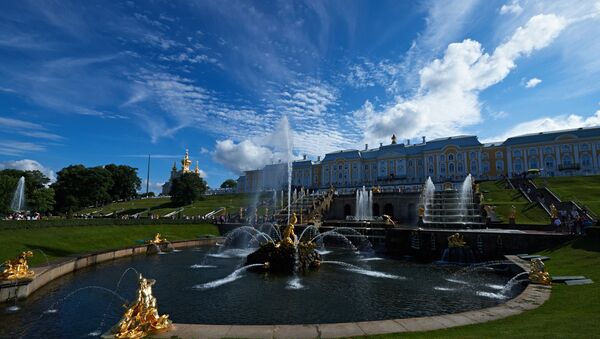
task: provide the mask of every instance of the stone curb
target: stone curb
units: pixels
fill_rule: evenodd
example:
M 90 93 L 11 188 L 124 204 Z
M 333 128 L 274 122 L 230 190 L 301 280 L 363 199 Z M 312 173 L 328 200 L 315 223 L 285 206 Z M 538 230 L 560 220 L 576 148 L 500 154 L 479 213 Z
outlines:
M 51 281 L 64 275 L 92 265 L 116 259 L 134 255 L 145 254 L 147 245 L 142 245 L 119 249 L 114 249 L 84 254 L 59 260 L 46 266 L 35 267 L 31 269 L 35 272 L 34 280 L 28 282 L 24 281 L 10 282 L 5 282 L 0 285 L 0 303 L 16 299 L 24 299 L 43 286 Z M 212 245 L 216 242 L 223 239 L 222 237 L 209 238 L 189 240 L 175 241 L 171 242 L 175 249 L 199 246 L 204 245 Z
M 196 324 L 174 324 L 174 328 L 168 332 L 151 336 L 155 338 L 169 338 L 173 336 L 186 339 L 225 338 L 273 338 L 284 339 L 352 337 L 370 335 L 407 332 L 428 331 L 482 323 L 500 319 L 519 314 L 525 311 L 535 309 L 549 299 L 551 292 L 551 286 L 529 284 L 520 295 L 504 303 L 488 308 L 452 314 L 424 317 L 372 321 L 324 324 L 284 325 L 218 325 Z M 507 256 L 505 257 L 527 272 L 529 268 L 529 262 L 522 260 L 515 256 Z

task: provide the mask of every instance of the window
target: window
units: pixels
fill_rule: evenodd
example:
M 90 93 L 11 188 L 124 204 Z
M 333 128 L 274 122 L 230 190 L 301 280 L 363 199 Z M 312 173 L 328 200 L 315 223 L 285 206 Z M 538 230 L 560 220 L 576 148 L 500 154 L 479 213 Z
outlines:
M 449 154 L 448 157 L 448 161 L 454 161 L 454 154 Z
M 431 175 L 433 175 L 434 170 L 433 167 L 430 166 L 428 169 L 428 173 Z
M 514 171 L 518 173 L 522 172 L 523 170 L 522 165 L 522 161 L 520 159 L 516 159 L 514 162 Z
M 462 153 L 458 153 L 456 156 L 456 159 L 459 160 L 463 160 L 463 155 Z
M 490 167 L 489 168 L 489 163 L 488 161 L 484 161 L 483 163 L 482 161 L 482 169 L 484 173 L 489 173 Z
M 501 160 L 497 160 L 496 163 L 496 171 L 503 171 L 504 169 L 504 162 Z
M 470 157 L 471 159 L 475 159 L 476 157 L 476 153 L 472 151 L 471 153 L 470 151 Z
M 529 159 L 529 168 L 532 169 L 537 169 L 539 168 L 538 164 L 538 160 L 537 157 L 533 157 Z
M 581 151 L 589 151 L 589 144 L 582 144 L 580 147 Z
M 489 153 L 485 152 L 481 154 L 483 155 L 481 156 L 483 160 L 487 160 L 489 157 L 488 158 L 488 154 Z
M 545 159 L 545 163 L 546 169 L 553 169 L 555 167 L 554 162 L 554 158 L 551 156 L 547 156 Z
M 582 156 L 582 165 L 585 167 L 591 167 L 591 157 L 587 154 L 586 154 Z
M 342 165 L 339 165 L 339 170 L 342 170 Z
M 472 162 L 471 165 L 471 172 L 473 173 L 477 172 L 477 164 L 474 162 Z
M 563 155 L 563 159 L 562 161 L 563 165 L 567 166 L 571 165 L 572 161 L 571 162 L 571 157 L 567 155 L 565 155 L 564 157 Z
M 522 156 L 521 155 L 521 151 L 519 150 L 514 150 L 513 152 L 513 156 L 518 157 Z
M 449 173 L 452 174 L 454 173 L 455 167 L 453 163 L 450 163 L 448 167 L 449 169 Z
M 504 158 L 503 157 L 503 155 L 501 151 L 497 151 L 495 154 L 496 159 Z
M 408 165 L 410 167 L 414 166 L 413 165 L 413 161 L 411 160 L 409 160 Z
M 537 149 L 535 148 L 530 148 L 528 152 L 529 155 L 533 155 L 537 154 Z
M 568 151 L 569 153 L 571 149 L 570 145 L 562 145 L 561 148 L 562 152 L 567 153 Z
M 446 158 L 445 159 L 445 154 L 444 156 L 443 154 L 439 156 L 439 160 L 440 162 L 444 162 Z
M 462 163 L 458 163 L 457 168 L 457 172 L 459 173 L 463 173 L 463 165 Z
M 547 154 L 551 154 L 552 152 L 552 148 L 550 147 L 545 147 L 544 149 L 544 153 Z
M 433 164 L 433 160 L 434 161 L 432 156 L 429 156 L 428 161 L 430 164 Z

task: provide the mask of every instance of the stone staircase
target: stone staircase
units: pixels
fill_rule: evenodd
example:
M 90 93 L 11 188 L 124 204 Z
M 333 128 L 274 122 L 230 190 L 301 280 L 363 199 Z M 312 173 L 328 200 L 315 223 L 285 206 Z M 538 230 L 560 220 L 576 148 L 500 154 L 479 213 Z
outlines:
M 462 204 L 460 194 L 457 190 L 453 190 L 436 191 L 432 199 L 425 207 L 425 213 L 423 219 L 424 227 L 445 228 L 481 228 L 484 223 L 478 203 L 472 198 Z

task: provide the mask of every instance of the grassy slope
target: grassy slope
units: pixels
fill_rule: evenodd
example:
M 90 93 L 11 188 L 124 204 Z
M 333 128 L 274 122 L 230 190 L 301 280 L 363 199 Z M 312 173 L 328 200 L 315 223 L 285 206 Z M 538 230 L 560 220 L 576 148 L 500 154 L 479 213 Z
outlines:
M 97 212 L 101 214 L 105 214 L 116 211 L 120 211 L 125 214 L 133 214 L 150 209 L 153 214 L 164 215 L 180 208 L 171 204 L 170 198 L 156 198 L 152 199 L 141 199 L 124 202 L 118 202 L 109 204 L 103 207 L 95 208 L 86 208 L 79 213 L 90 213 Z M 203 215 L 221 207 L 226 207 L 229 213 L 239 213 L 239 208 L 249 206 L 254 196 L 249 194 L 232 194 L 230 195 L 222 195 L 206 196 L 204 200 L 197 201 L 190 205 L 184 206 L 184 210 L 181 214 L 192 216 Z
M 559 177 L 536 178 L 535 182 L 538 187 L 546 186 L 554 192 L 562 200 L 572 200 L 585 206 L 597 215 L 600 215 L 600 175 L 595 175 L 593 176 Z
M 519 224 L 549 224 L 549 216 L 540 207 L 525 200 L 517 190 L 509 189 L 505 189 L 505 181 L 488 181 L 480 183 L 480 190 L 484 193 L 485 205 L 492 205 L 496 206 L 495 210 L 498 217 L 502 219 L 504 223 L 508 222 L 511 206 L 514 205 L 517 209 L 517 215 L 516 222 Z
M 551 275 L 584 275 L 596 282 L 590 285 L 570 286 L 559 284 L 553 284 L 551 298 L 539 308 L 514 316 L 499 320 L 481 324 L 427 332 L 373 336 L 369 338 L 504 338 L 508 337 L 517 338 L 585 338 L 600 337 L 598 326 L 600 307 L 600 241 L 588 238 L 582 238 L 555 249 L 545 251 L 540 253 L 550 256 L 552 260 L 546 261 L 546 266 Z
M 80 227 L 67 227 L 32 229 L 8 230 L 0 231 L 0 262 L 14 257 L 24 250 L 40 249 L 46 253 L 50 260 L 79 253 L 137 245 L 136 240 L 152 238 L 157 231 L 169 240 L 193 239 L 201 235 L 208 234 L 218 235 L 218 229 L 213 225 L 201 224 L 199 225 L 162 225 L 140 226 L 102 226 Z M 45 263 L 45 259 L 40 252 L 34 251 L 34 256 L 31 261 L 33 265 Z

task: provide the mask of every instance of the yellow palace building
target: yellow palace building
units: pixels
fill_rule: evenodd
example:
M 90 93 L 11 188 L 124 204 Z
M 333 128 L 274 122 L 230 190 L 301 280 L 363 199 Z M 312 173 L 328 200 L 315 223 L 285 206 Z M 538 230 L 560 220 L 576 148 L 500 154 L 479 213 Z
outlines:
M 327 188 L 332 185 L 338 188 L 351 188 L 365 186 L 388 186 L 401 187 L 405 185 L 421 184 L 430 176 L 434 182 L 462 181 L 469 173 L 478 179 L 495 179 L 505 176 L 516 176 L 531 170 L 539 170 L 542 176 L 552 176 L 592 175 L 600 173 L 600 127 L 593 127 L 529 134 L 509 138 L 501 142 L 481 143 L 476 136 L 464 135 L 428 140 L 424 136 L 420 144 L 398 143 L 396 137 L 392 136 L 390 144 L 372 148 L 342 150 L 326 154 L 323 159 L 311 160 L 306 158 L 293 162 L 292 185 L 312 189 Z M 263 168 L 245 172 L 238 180 L 238 191 L 243 192 L 252 192 L 284 189 L 287 185 L 287 164 L 277 163 Z

